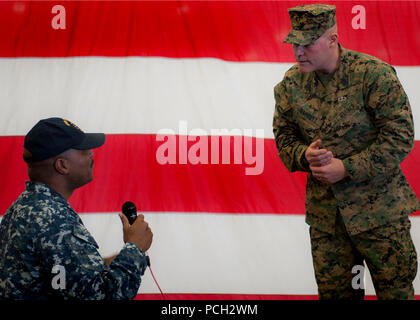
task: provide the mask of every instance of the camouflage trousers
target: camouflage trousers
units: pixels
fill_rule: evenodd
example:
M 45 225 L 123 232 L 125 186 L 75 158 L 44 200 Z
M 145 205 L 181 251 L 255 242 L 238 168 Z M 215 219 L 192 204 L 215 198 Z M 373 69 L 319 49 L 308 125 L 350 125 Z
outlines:
M 363 300 L 365 293 L 363 287 L 355 286 L 355 278 L 357 274 L 352 272 L 355 266 L 364 266 L 364 261 L 369 269 L 378 300 L 388 299 L 409 300 L 414 299 L 414 289 L 412 284 L 417 272 L 417 254 L 410 233 L 411 224 L 407 216 L 399 220 L 371 230 L 352 236 L 347 233 L 341 215 L 337 212 L 335 236 L 310 227 L 310 232 L 313 262 L 316 280 L 318 287 L 319 299 L 340 299 Z

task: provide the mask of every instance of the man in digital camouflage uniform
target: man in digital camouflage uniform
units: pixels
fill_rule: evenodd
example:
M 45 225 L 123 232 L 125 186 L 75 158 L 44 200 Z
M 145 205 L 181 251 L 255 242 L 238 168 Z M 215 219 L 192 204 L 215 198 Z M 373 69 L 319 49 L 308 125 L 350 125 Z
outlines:
M 97 244 L 67 201 L 75 189 L 93 180 L 93 153 L 91 149 L 99 147 L 105 142 L 105 134 L 86 134 L 70 121 L 59 118 L 50 118 L 39 121 L 27 134 L 24 141 L 24 159 L 27 163 L 30 181 L 26 182 L 26 189 L 11 206 L 4 215 L 0 225 L 0 299 L 116 299 L 133 299 L 136 295 L 147 264 L 147 259 L 144 252 L 150 247 L 153 234 L 141 214 L 130 228 L 127 217 L 120 215 L 122 221 L 125 245 L 117 256 L 107 266 L 99 253 Z
M 363 261 L 368 265 L 378 299 L 414 299 L 413 283 L 417 270 L 417 256 L 410 234 L 410 222 L 407 215 L 420 209 L 419 202 L 400 169 L 400 164 L 413 148 L 414 142 L 413 119 L 409 102 L 393 67 L 374 57 L 345 49 L 339 44 L 335 15 L 335 6 L 318 4 L 293 7 L 289 11 L 292 28 L 284 42 L 292 44 L 297 64 L 287 71 L 282 81 L 275 86 L 275 109 L 273 123 L 274 136 L 281 160 L 289 171 L 308 171 L 306 191 L 306 221 L 309 225 L 314 268 L 320 299 L 364 299 L 364 290 L 351 281 L 357 274 L 352 272 L 353 267 L 363 265 Z

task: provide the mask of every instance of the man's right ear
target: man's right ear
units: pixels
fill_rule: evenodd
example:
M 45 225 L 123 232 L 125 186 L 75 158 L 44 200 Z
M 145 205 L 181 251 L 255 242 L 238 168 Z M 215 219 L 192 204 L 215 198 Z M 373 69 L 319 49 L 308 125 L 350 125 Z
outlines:
M 54 160 L 54 167 L 56 171 L 60 174 L 65 175 L 67 175 L 69 171 L 69 164 L 67 159 L 60 157 L 59 157 Z
M 329 41 L 331 45 L 336 45 L 338 42 L 338 33 L 336 32 L 334 32 L 330 34 L 329 37 Z

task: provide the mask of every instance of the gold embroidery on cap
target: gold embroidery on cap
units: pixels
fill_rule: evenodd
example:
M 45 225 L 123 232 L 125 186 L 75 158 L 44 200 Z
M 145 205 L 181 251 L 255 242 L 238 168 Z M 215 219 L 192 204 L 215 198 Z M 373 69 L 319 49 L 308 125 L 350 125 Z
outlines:
M 68 126 L 72 126 L 82 132 L 83 132 L 79 127 L 70 121 L 66 120 L 67 119 L 62 119 L 64 123 Z

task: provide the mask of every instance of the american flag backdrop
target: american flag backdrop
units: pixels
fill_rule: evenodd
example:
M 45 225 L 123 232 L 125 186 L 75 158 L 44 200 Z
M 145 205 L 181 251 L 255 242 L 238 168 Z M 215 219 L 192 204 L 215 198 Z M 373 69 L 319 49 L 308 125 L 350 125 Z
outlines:
M 231 299 L 314 299 L 317 293 L 311 257 L 308 227 L 304 221 L 304 212 L 306 173 L 288 173 L 278 156 L 273 137 L 274 88 L 294 62 L 291 46 L 282 42 L 291 28 L 287 7 L 318 2 L 336 5 L 339 37 L 343 47 L 376 56 L 394 66 L 411 103 L 416 131 L 416 146 L 401 166 L 410 184 L 420 197 L 420 143 L 418 139 L 420 120 L 420 2 L 414 1 L 64 1 L 0 1 L 0 216 L 23 190 L 27 176 L 22 154 L 24 136 L 39 119 L 56 116 L 69 119 L 87 132 L 104 132 L 108 136 L 105 145 L 95 151 L 94 181 L 76 191 L 69 201 L 97 241 L 104 257 L 117 253 L 123 245 L 121 224 L 117 214 L 126 200 L 134 201 L 154 232 L 154 240 L 149 252 L 153 271 L 164 293 L 174 299 L 226 298 Z M 146 270 L 137 299 L 160 299 L 159 290 Z M 420 221 L 416 212 L 411 215 L 413 237 L 416 247 L 420 249 Z M 374 295 L 373 285 L 367 274 L 367 295 Z M 414 288 L 420 293 L 420 282 L 417 277 Z

